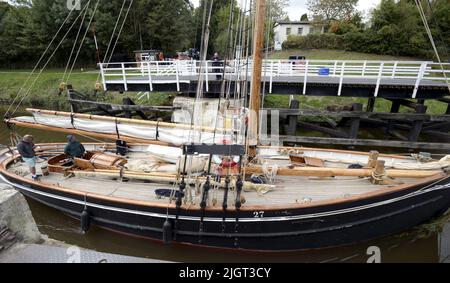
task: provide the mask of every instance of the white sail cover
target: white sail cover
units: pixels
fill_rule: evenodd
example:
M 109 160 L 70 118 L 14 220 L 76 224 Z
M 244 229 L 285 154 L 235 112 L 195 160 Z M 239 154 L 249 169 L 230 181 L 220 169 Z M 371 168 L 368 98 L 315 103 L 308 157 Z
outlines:
M 389 168 L 405 170 L 438 170 L 450 167 L 450 154 L 441 159 L 429 162 L 423 162 L 411 157 L 400 158 L 379 156 L 378 160 L 382 160 L 385 161 L 385 167 Z M 291 149 L 292 153 L 299 150 L 303 156 L 323 159 L 321 160 L 334 163 L 355 164 L 366 165 L 368 161 L 368 154 L 348 153 L 344 153 L 333 151 L 320 151 L 299 148 L 295 150 Z M 285 153 L 280 152 L 279 148 L 273 147 L 275 148 L 263 148 L 259 149 L 259 156 L 266 159 L 284 159 L 289 160 L 289 153 L 283 152 Z
M 66 129 L 72 129 L 81 130 L 94 133 L 109 134 L 123 136 L 148 140 L 157 140 L 179 146 L 193 141 L 192 137 L 195 132 L 195 140 L 205 144 L 223 144 L 224 141 L 231 142 L 235 142 L 243 145 L 245 140 L 243 135 L 238 133 L 224 133 L 220 129 L 215 133 L 188 129 L 181 127 L 169 127 L 137 124 L 120 122 L 116 125 L 115 121 L 103 121 L 84 118 L 74 118 L 72 124 L 71 117 L 45 114 L 34 112 L 33 117 L 27 116 L 14 118 L 16 121 Z

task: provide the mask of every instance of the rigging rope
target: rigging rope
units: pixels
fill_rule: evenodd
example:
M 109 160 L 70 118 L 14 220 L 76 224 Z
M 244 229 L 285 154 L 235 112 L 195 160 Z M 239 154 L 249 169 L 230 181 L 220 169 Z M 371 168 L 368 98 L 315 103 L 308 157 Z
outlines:
M 109 42 L 105 53 L 104 58 L 102 62 L 99 63 L 104 64 L 105 64 L 110 48 L 115 34 L 120 20 L 121 16 L 127 0 L 124 0 L 122 4 L 121 8 L 119 12 L 119 15 L 116 22 Z M 101 74 L 99 73 L 97 77 L 97 82 L 99 79 Z
M 88 9 L 85 10 L 85 11 L 79 27 L 74 43 L 71 50 L 70 55 L 65 68 L 62 79 L 61 80 L 62 83 L 65 83 L 65 77 L 69 67 L 71 60 L 77 44 L 79 36 L 80 36 L 84 21 L 85 21 L 85 18 L 88 12 Z M 87 4 L 85 5 L 89 7 L 91 0 L 89 0 Z
M 112 50 L 109 58 L 108 63 L 109 64 L 111 60 L 118 42 L 120 37 L 123 30 L 123 28 L 127 19 L 129 12 L 134 1 L 135 0 L 131 0 L 129 5 L 128 7 L 125 15 L 121 26 Z
M 251 19 L 247 19 L 246 14 L 247 16 L 248 10 L 247 12 L 249 1 L 245 0 L 243 20 L 243 26 L 242 26 L 240 39 L 241 53 L 239 62 L 243 62 L 245 74 L 241 80 L 242 82 L 240 86 L 239 94 L 239 98 L 243 99 L 242 107 L 246 107 L 247 99 L 246 94 L 247 96 L 247 91 L 248 83 L 247 85 L 248 75 L 248 65 L 249 61 L 248 56 L 248 48 L 249 44 L 247 38 L 248 29 L 247 25 L 250 26 L 249 22 L 251 22 Z M 251 6 L 250 10 L 249 18 L 251 18 Z M 241 59 L 245 57 L 245 61 Z M 250 4 L 251 5 L 251 1 Z
M 266 63 L 268 58 L 270 46 L 270 30 L 272 29 L 268 28 L 267 27 L 266 42 L 266 46 L 265 55 Z M 268 12 L 267 10 L 269 20 L 268 25 L 270 27 L 271 27 L 272 23 L 272 16 L 271 1 L 273 0 L 268 0 Z M 263 85 L 263 91 L 262 95 L 261 108 L 264 108 L 266 93 L 266 80 L 264 80 Z M 266 64 L 265 69 L 264 76 L 268 77 L 267 76 L 267 71 L 268 67 Z M 260 123 L 260 128 L 262 125 L 262 123 Z M 262 115 L 262 114 L 263 113 L 259 114 Z M 261 116 L 260 119 L 261 121 Z
M 449 53 L 448 50 L 447 45 L 442 35 L 442 31 L 440 28 L 439 24 L 436 19 L 432 5 L 430 0 L 427 0 L 428 5 L 431 15 L 432 18 L 436 27 L 439 37 L 439 38 L 442 43 L 444 50 L 446 56 L 449 57 Z
M 427 19 L 422 5 L 420 1 L 421 0 L 415 0 L 417 6 L 424 25 L 428 36 L 438 61 L 443 74 L 449 91 L 450 93 L 450 84 L 443 64 L 435 43 L 431 30 L 428 24 L 428 20 Z
M 42 73 L 49 63 L 55 54 L 70 32 L 74 26 L 75 24 L 81 16 L 85 9 L 87 9 L 86 5 L 80 12 L 80 13 L 69 28 L 67 32 L 66 32 L 61 40 L 52 53 L 39 72 L 35 79 L 30 86 L 27 91 L 19 102 L 14 110 L 11 115 L 14 115 L 17 111 L 20 106 L 23 102 L 28 96 L 30 94 L 33 87 L 40 77 Z
M 218 125 L 218 120 L 220 113 L 221 103 L 223 97 L 229 102 L 228 91 L 226 96 L 225 93 L 225 89 L 227 85 L 231 85 L 231 81 L 227 82 L 226 78 L 225 80 L 227 61 L 229 57 L 231 61 L 232 56 L 230 53 L 231 46 L 230 42 L 233 40 L 230 40 L 231 36 L 234 18 L 234 12 L 235 0 L 231 0 L 230 7 L 230 13 L 228 21 L 227 37 L 226 42 L 226 48 L 224 56 L 223 65 L 222 75 L 221 80 L 221 91 L 219 97 L 218 105 L 217 109 L 214 129 L 213 140 L 215 140 Z M 222 126 L 224 134 L 226 133 L 226 129 L 225 124 L 226 124 L 227 102 L 224 109 L 224 118 L 223 116 L 224 125 Z
M 108 54 L 116 31 L 122 14 L 124 8 L 127 0 L 124 0 L 122 4 L 121 8 L 119 12 L 119 15 L 115 24 L 111 37 L 106 50 L 102 63 L 105 63 Z
M 250 44 L 250 38 L 251 40 L 250 34 L 253 33 L 254 27 L 254 22 L 255 18 L 253 10 L 254 2 L 254 0 L 250 0 L 250 4 L 249 15 L 250 16 L 249 25 L 251 24 L 248 29 L 247 35 L 246 50 L 246 60 L 247 58 L 246 66 L 245 87 L 244 92 L 245 98 L 246 96 L 245 103 L 246 107 L 248 107 L 250 101 L 248 94 L 248 88 L 249 84 L 248 83 L 249 68 L 250 62 L 249 64 Z M 248 130 L 249 128 L 247 124 L 246 127 L 246 136 L 245 145 L 247 156 L 250 148 L 250 140 L 248 134 Z M 243 170 L 244 172 L 244 177 L 245 175 L 245 166 Z
M 234 52 L 235 56 L 235 66 L 237 74 L 237 77 L 235 78 L 235 82 L 233 99 L 237 102 L 240 95 L 239 90 L 240 92 L 241 74 L 241 68 L 242 46 L 242 42 L 241 42 L 243 23 L 243 17 L 245 13 L 245 10 L 239 9 L 238 25 L 238 30 L 236 31 L 235 44 L 235 48 Z M 241 9 L 242 8 L 245 6 L 241 0 L 240 5 Z M 239 45 L 239 54 L 237 48 Z M 238 105 L 242 107 L 240 104 Z
M 196 16 L 195 27 L 195 36 L 194 43 L 193 47 L 196 48 L 198 40 L 198 31 L 199 21 L 199 17 Z
M 195 132 L 199 133 L 198 139 L 201 140 L 201 131 L 195 131 L 197 125 L 197 121 L 203 121 L 203 112 L 202 108 L 203 92 L 203 88 L 204 76 L 202 75 L 203 69 L 203 65 L 207 63 L 207 54 L 209 42 L 210 30 L 210 25 L 214 0 L 210 0 L 209 13 L 207 6 L 207 1 L 204 2 L 205 8 L 203 16 L 203 25 L 202 30 L 204 31 L 202 35 L 201 54 L 200 64 L 198 78 L 198 82 L 195 102 L 193 105 L 193 115 L 191 121 L 191 130 L 189 134 L 189 139 L 191 142 L 195 142 Z M 206 68 L 206 72 L 208 72 L 208 65 Z M 201 127 L 201 123 L 199 126 Z
M 70 78 L 77 60 L 81 50 L 83 43 L 85 40 L 88 32 L 98 8 L 100 0 L 97 0 L 97 2 L 95 6 L 89 22 L 87 26 L 82 40 L 79 47 L 72 65 L 68 76 L 67 79 L 68 81 Z
M 205 0 L 204 3 L 203 24 L 202 27 L 202 39 L 200 52 L 201 54 L 199 70 L 199 74 L 197 91 L 196 95 L 196 103 L 201 96 L 204 93 L 198 93 L 204 89 L 202 89 L 203 83 L 202 79 L 203 79 L 202 73 L 203 65 L 206 61 L 206 56 L 208 47 L 209 33 L 209 26 L 211 18 L 211 14 L 214 0 L 211 0 L 209 16 L 207 20 L 207 11 L 208 9 L 207 0 Z M 190 129 L 189 134 L 189 141 L 194 143 L 194 137 L 193 137 L 195 125 L 194 117 L 197 117 L 195 112 L 196 108 L 196 104 L 194 103 L 192 112 Z M 185 180 L 186 173 L 185 168 L 181 173 L 181 165 L 178 169 L 177 180 L 174 184 L 174 188 L 172 193 L 175 194 L 175 187 L 179 180 L 181 174 L 183 173 L 183 179 L 180 184 Z M 171 204 L 171 198 L 169 198 L 169 202 L 166 209 L 168 216 L 169 211 L 169 207 Z M 184 162 L 185 167 L 187 163 L 187 155 L 185 155 Z M 192 199 L 192 194 L 190 186 L 188 188 L 188 194 L 191 194 Z M 180 186 L 178 191 L 184 190 L 185 187 Z M 192 164 L 192 156 L 189 160 L 190 164 Z M 197 188 L 197 182 L 195 187 Z M 202 221 L 200 225 L 203 225 Z M 206 35 L 206 30 L 208 31 Z
M 70 11 L 69 13 L 50 42 L 47 46 L 43 53 L 23 84 L 20 88 L 12 103 L 10 105 L 5 113 L 4 118 L 8 117 L 10 113 L 9 113 L 16 101 L 27 84 L 43 59 L 45 55 L 50 48 L 53 43 L 54 42 L 64 26 L 69 19 L 76 7 L 74 6 Z

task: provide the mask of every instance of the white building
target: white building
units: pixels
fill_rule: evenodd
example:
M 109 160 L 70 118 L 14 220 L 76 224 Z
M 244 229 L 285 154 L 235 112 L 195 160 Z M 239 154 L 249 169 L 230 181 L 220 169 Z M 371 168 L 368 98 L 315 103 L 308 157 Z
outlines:
M 280 50 L 283 43 L 287 40 L 290 35 L 305 36 L 309 34 L 320 33 L 324 33 L 324 28 L 318 28 L 312 25 L 309 21 L 289 22 L 277 22 L 274 29 L 275 50 Z

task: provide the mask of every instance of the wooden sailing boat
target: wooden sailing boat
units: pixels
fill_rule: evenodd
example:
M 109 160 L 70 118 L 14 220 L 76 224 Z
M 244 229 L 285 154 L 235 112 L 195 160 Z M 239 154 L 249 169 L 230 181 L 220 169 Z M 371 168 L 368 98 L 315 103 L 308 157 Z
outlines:
M 82 158 L 69 159 L 63 153 L 64 144 L 42 144 L 39 156 L 40 168 L 48 168 L 49 174 L 34 182 L 16 150 L 12 148 L 0 152 L 0 178 L 30 197 L 80 220 L 82 231 L 87 232 L 91 224 L 118 232 L 160 241 L 217 248 L 263 251 L 282 251 L 320 248 L 348 244 L 399 232 L 415 226 L 443 213 L 450 207 L 450 191 L 449 158 L 422 162 L 420 158 L 349 151 L 308 148 L 279 148 L 258 146 L 257 142 L 262 40 L 265 0 L 258 0 L 257 9 L 251 103 L 252 115 L 249 130 L 249 152 L 244 146 L 245 142 L 236 137 L 235 142 L 216 143 L 228 137 L 227 129 L 218 130 L 200 126 L 195 130 L 202 133 L 200 144 L 191 144 L 185 137 L 192 130 L 191 126 L 30 109 L 34 117 L 8 119 L 6 123 L 46 130 L 54 130 L 128 142 L 127 146 L 105 143 L 84 144 L 89 153 Z M 249 163 L 246 159 L 247 153 L 252 158 Z

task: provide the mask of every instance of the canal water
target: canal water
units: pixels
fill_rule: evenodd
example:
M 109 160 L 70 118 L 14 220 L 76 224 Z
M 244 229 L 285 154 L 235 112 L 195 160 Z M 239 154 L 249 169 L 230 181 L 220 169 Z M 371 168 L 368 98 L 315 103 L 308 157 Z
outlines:
M 55 210 L 30 199 L 28 200 L 31 210 L 41 232 L 53 239 L 84 248 L 102 252 L 178 262 L 315 262 L 365 262 L 380 258 L 382 262 L 450 262 L 450 221 L 446 218 L 437 219 L 431 222 L 401 234 L 344 247 L 313 251 L 288 253 L 265 253 L 261 254 L 249 253 L 228 252 L 180 246 L 167 246 L 144 239 L 132 238 L 94 227 L 85 235 L 81 235 L 79 222 Z M 18 128 L 17 132 L 21 135 L 29 133 L 34 135 L 37 142 L 65 142 L 65 134 Z M 0 122 L 0 144 L 9 144 L 9 131 L 4 124 Z M 0 116 L 2 117 L 6 108 L 0 105 Z M 17 115 L 26 114 L 20 111 Z

